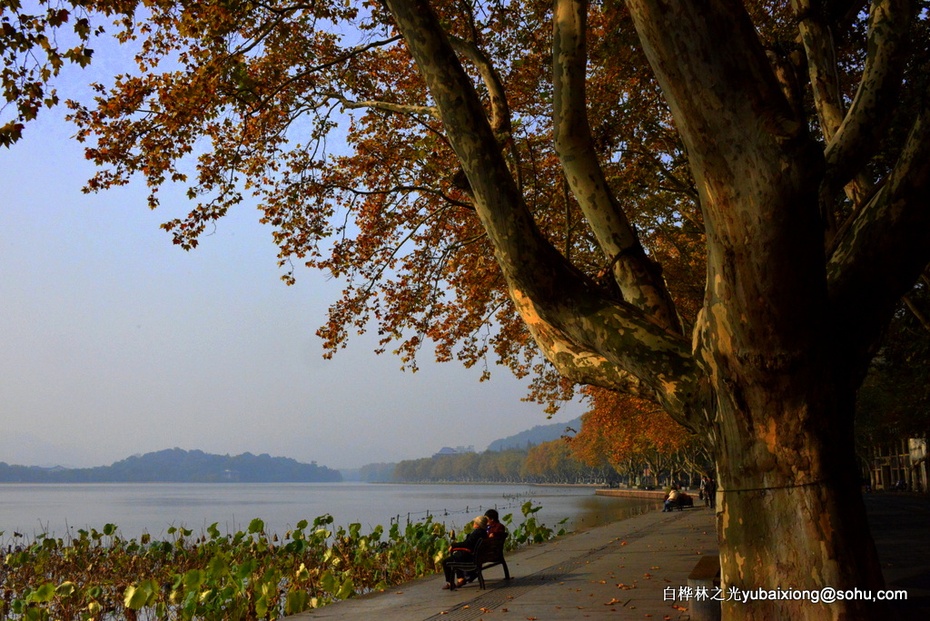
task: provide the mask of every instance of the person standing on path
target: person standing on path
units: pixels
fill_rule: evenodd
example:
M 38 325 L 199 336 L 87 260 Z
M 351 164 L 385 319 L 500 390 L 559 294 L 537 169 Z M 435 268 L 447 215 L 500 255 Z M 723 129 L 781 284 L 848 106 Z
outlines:
M 715 509 L 716 500 L 715 496 L 717 487 L 715 480 L 709 476 L 704 487 L 705 505 Z

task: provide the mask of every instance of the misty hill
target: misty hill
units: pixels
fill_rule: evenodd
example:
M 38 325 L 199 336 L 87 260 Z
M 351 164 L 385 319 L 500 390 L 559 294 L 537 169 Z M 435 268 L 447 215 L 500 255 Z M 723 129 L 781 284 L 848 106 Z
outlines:
M 537 445 L 558 439 L 564 435 L 573 435 L 581 428 L 581 421 L 580 417 L 567 422 L 534 426 L 533 428 L 508 437 L 496 440 L 488 446 L 488 451 L 500 451 L 513 448 L 522 449 L 530 445 Z M 575 431 L 566 433 L 566 428 L 570 427 Z
M 308 465 L 289 458 L 272 457 L 267 454 L 255 455 L 248 453 L 235 456 L 208 454 L 198 450 L 190 451 L 175 448 L 137 456 L 133 456 L 108 466 L 75 469 L 16 466 L 0 462 L 0 482 L 43 483 L 138 482 L 180 482 L 201 483 L 224 482 L 337 482 L 342 480 L 339 471 L 317 465 L 314 461 Z

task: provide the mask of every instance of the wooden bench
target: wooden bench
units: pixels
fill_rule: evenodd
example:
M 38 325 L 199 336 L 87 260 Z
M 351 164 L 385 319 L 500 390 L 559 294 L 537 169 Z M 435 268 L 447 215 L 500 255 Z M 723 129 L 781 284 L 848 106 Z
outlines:
M 719 599 L 714 598 L 717 589 L 720 585 L 720 564 L 718 555 L 702 555 L 687 578 L 687 585 L 692 588 L 692 598 L 688 604 L 691 621 L 721 621 L 721 608 Z M 694 590 L 698 588 L 705 588 L 708 597 L 700 600 L 693 597 Z
M 504 551 L 507 534 L 503 536 L 489 537 L 479 541 L 472 559 L 467 561 L 453 561 L 448 565 L 453 569 L 476 574 L 480 585 L 480 589 L 486 589 L 483 570 L 498 565 L 502 565 L 505 580 L 511 579 L 506 561 L 504 557 Z M 455 589 L 457 585 L 453 582 L 449 588 Z

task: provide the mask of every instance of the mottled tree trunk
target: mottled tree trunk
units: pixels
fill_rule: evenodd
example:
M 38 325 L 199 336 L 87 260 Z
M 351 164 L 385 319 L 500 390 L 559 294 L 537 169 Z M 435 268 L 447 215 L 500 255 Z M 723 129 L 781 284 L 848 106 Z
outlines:
M 859 600 L 828 601 L 829 589 L 877 591 L 884 584 L 866 519 L 858 470 L 851 448 L 851 426 L 838 423 L 841 418 L 819 410 L 837 401 L 825 385 L 820 394 L 812 395 L 806 402 L 786 389 L 771 391 L 767 409 L 735 410 L 732 390 L 723 400 L 717 416 L 721 430 L 718 454 L 717 526 L 724 597 L 731 595 L 730 587 L 736 587 L 741 593 L 795 589 L 812 591 L 823 600 L 816 603 L 808 599 L 727 600 L 723 603 L 724 619 L 859 620 L 879 618 L 882 604 Z M 836 421 L 834 425 L 824 425 L 823 420 Z
M 817 212 L 824 165 L 822 150 L 792 114 L 751 25 L 735 4 L 723 0 L 700 6 L 685 2 L 665 5 L 649 0 L 628 0 L 646 52 L 673 109 L 692 164 L 707 228 L 708 272 L 705 302 L 696 330 L 695 356 L 710 387 L 718 468 L 718 528 L 723 586 L 745 591 L 877 589 L 883 583 L 861 499 L 852 439 L 854 392 L 857 380 L 853 366 L 840 359 L 842 343 L 852 335 L 835 333 L 827 276 L 824 266 L 824 225 Z M 875 619 L 876 604 L 859 600 L 812 603 L 802 598 L 723 603 L 725 619 Z

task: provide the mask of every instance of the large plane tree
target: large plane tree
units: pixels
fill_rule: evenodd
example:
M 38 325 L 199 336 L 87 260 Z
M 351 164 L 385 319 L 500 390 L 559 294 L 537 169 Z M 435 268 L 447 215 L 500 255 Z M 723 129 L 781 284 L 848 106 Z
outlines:
M 88 186 L 93 191 L 145 176 L 157 207 L 162 183 L 186 183 L 195 208 L 165 225 L 177 244 L 192 249 L 202 232 L 250 194 L 272 228 L 284 267 L 303 264 L 328 270 L 347 285 L 320 331 L 328 348 L 339 348 L 353 329 L 374 327 L 410 366 L 427 342 L 438 357 L 473 364 L 492 359 L 533 378 L 537 396 L 556 396 L 570 384 L 588 384 L 653 400 L 681 424 L 713 442 L 719 479 L 717 520 L 724 587 L 877 589 L 883 582 L 865 516 L 852 437 L 856 393 L 896 305 L 930 261 L 927 3 L 914 0 L 677 1 L 667 0 L 516 2 L 472 0 L 297 1 L 277 0 L 39 0 L 36 10 L 3 1 L 3 88 L 7 101 L 0 141 L 13 143 L 42 106 L 58 102 L 47 83 L 65 62 L 89 63 L 96 26 L 112 29 L 138 67 L 97 88 L 97 101 L 69 104 L 88 156 L 101 167 Z M 860 601 L 811 602 L 778 600 L 747 605 L 723 602 L 726 619 L 862 619 L 876 615 L 874 604 Z

